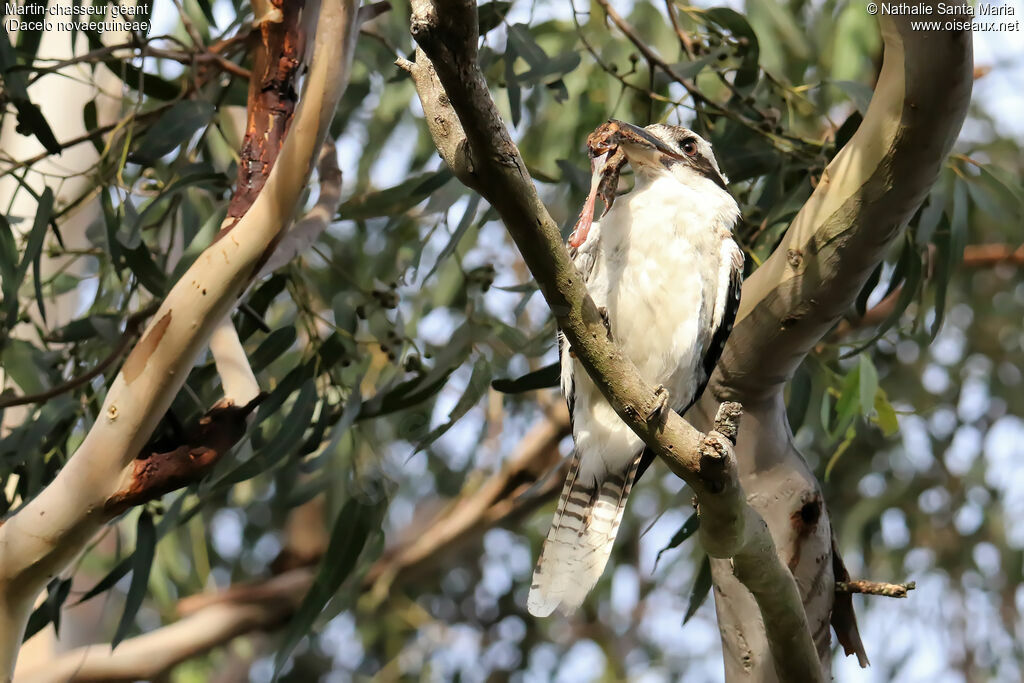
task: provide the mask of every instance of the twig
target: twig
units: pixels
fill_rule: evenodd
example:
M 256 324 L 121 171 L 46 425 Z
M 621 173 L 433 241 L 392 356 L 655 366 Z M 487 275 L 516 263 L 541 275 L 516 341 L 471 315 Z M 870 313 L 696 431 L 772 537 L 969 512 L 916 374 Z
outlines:
M 121 127 L 130 120 L 138 122 L 147 122 L 156 119 L 162 114 L 174 106 L 178 102 L 172 101 L 157 106 L 153 109 L 144 113 L 130 113 L 117 122 L 100 126 L 82 135 L 63 142 L 59 142 L 59 152 L 84 143 L 89 142 Z M 25 167 L 31 166 L 51 156 L 50 151 L 45 151 L 26 159 L 18 161 L 8 158 L 10 164 L 0 176 L 6 175 Z
M 606 62 L 584 34 L 583 29 L 579 22 L 578 12 L 573 6 L 573 19 L 577 34 L 583 46 L 602 70 L 617 80 L 623 87 L 644 95 L 653 101 L 658 101 L 678 107 L 686 107 L 682 100 L 677 101 L 653 91 L 654 90 L 626 81 L 626 76 L 632 75 L 632 71 L 625 74 L 619 73 L 613 65 Z M 697 102 L 692 108 L 696 111 L 700 112 L 700 106 Z
M 608 0 L 596 0 L 616 26 L 639 51 L 652 66 L 656 66 L 684 88 L 693 98 L 697 105 L 703 104 L 713 109 L 715 113 L 730 119 L 749 129 L 755 133 L 775 142 L 784 141 L 790 146 L 789 152 L 811 157 L 794 143 L 804 144 L 804 141 L 798 138 L 765 130 L 762 126 L 746 117 L 718 104 L 702 92 L 693 81 L 684 77 L 654 51 L 625 19 L 613 8 Z M 726 86 L 733 91 L 732 84 L 727 83 Z
M 674 5 L 672 0 L 665 0 L 665 7 L 671 23 L 683 49 L 689 58 L 694 58 L 695 54 L 694 45 L 692 40 L 679 24 Z
M 696 99 L 703 101 L 708 101 L 707 97 L 700 91 L 692 81 L 682 76 L 669 64 L 662 59 L 636 32 L 628 22 L 613 8 L 608 0 L 597 0 L 598 4 L 603 8 L 607 16 L 640 52 L 651 65 L 656 66 L 681 85 Z
M 1008 244 L 977 244 L 975 245 L 967 245 L 964 249 L 962 264 L 966 268 L 981 268 L 1003 264 L 1024 265 L 1024 243 L 1016 248 Z
M 897 584 L 864 580 L 852 580 L 850 581 L 837 581 L 835 587 L 836 593 L 856 593 L 881 596 L 893 598 L 908 598 L 908 592 L 916 588 L 916 582 L 909 582 Z
M 1009 244 L 976 244 L 965 246 L 961 266 L 965 268 L 984 268 L 1005 265 L 1024 266 L 1024 245 L 1015 248 Z M 860 318 L 848 318 L 841 321 L 830 336 L 829 341 L 836 341 L 844 338 L 854 331 L 880 324 L 892 313 L 902 292 L 901 284 L 874 306 L 866 311 Z
M 126 322 L 125 329 L 117 344 L 111 353 L 90 370 L 50 389 L 40 393 L 10 397 L 0 397 L 0 409 L 15 406 L 40 403 L 72 390 L 86 383 L 101 374 L 124 354 L 130 348 L 132 341 L 139 335 L 142 323 L 155 313 L 159 306 L 159 302 L 152 302 L 141 310 L 129 316 Z
M 562 477 L 552 473 L 552 468 L 561 473 L 564 463 L 559 463 L 558 443 L 570 433 L 568 414 L 563 405 L 559 405 L 548 418 L 535 425 L 520 442 L 513 456 L 502 469 L 473 490 L 465 492 L 438 514 L 426 520 L 383 554 L 366 574 L 365 585 L 374 587 L 374 593 L 383 594 L 392 583 L 420 573 L 430 566 L 445 563 L 451 554 L 480 536 L 488 529 L 513 516 L 520 516 L 554 497 L 561 488 Z

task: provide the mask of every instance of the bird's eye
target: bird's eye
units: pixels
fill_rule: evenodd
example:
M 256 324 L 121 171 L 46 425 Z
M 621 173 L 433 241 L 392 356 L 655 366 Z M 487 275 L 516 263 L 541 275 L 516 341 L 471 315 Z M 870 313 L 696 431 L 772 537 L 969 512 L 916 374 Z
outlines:
M 681 143 L 681 148 L 684 153 L 688 156 L 695 156 L 698 151 L 696 140 L 692 138 L 688 138 Z

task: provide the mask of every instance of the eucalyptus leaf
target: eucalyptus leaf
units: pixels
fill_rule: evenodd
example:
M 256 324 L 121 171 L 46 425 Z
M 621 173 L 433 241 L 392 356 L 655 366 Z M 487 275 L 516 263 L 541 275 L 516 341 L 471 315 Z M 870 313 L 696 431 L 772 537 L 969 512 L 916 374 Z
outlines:
M 313 623 L 355 568 L 358 559 L 371 534 L 378 533 L 385 508 L 383 503 L 365 504 L 350 498 L 342 508 L 335 519 L 329 543 L 313 583 L 287 626 L 274 661 L 274 678 L 276 679 L 295 647 L 309 633 Z
M 459 244 L 471 226 L 478 210 L 481 199 L 480 195 L 474 194 L 469 200 L 467 207 L 455 230 L 452 234 L 449 240 L 438 256 L 434 264 L 423 280 L 428 279 L 437 271 L 438 267 L 448 259 L 456 250 Z
M 373 192 L 351 198 L 340 206 L 338 213 L 340 218 L 350 220 L 364 220 L 377 217 L 398 215 L 407 211 L 428 197 L 435 191 L 446 184 L 453 176 L 448 167 L 414 176 L 391 188 Z
M 508 394 L 515 394 L 540 389 L 557 387 L 560 379 L 560 364 L 556 362 L 516 378 L 503 378 L 495 379 L 492 383 L 492 387 L 497 391 Z
M 132 578 L 126 598 L 123 612 L 111 643 L 112 650 L 126 637 L 134 625 L 135 618 L 146 596 L 157 540 L 156 531 L 152 517 L 146 509 L 140 512 L 137 524 L 136 539 L 136 550 L 132 557 Z
M 878 375 L 874 365 L 868 354 L 861 354 L 859 357 L 859 364 L 858 373 L 860 408 L 861 415 L 867 418 L 871 416 L 875 403 L 875 397 L 878 390 Z
M 700 525 L 700 519 L 697 512 L 693 512 L 680 528 L 676 532 L 665 547 L 658 551 L 656 556 L 655 567 L 656 568 L 662 554 L 671 549 L 677 548 L 697 531 Z
M 471 376 L 462 395 L 450 412 L 446 421 L 430 432 L 420 441 L 416 447 L 417 452 L 427 447 L 445 433 L 469 411 L 487 392 L 491 375 L 490 363 L 482 357 L 477 359 L 474 365 Z
M 282 357 L 295 343 L 297 336 L 297 332 L 294 326 L 290 325 L 277 329 L 270 333 L 249 357 L 250 366 L 255 374 L 261 372 L 274 361 Z
M 709 556 L 705 555 L 702 560 L 691 591 L 686 612 L 682 623 L 684 624 L 690 620 L 696 613 L 700 607 L 706 600 L 711 591 L 712 583 L 712 575 Z
M 47 587 L 47 599 L 37 606 L 30 616 L 21 642 L 26 642 L 49 624 L 53 623 L 55 636 L 59 637 L 61 611 L 70 591 L 72 582 L 70 578 L 65 579 L 58 577 L 50 582 Z
M 128 157 L 129 161 L 146 165 L 150 165 L 182 144 L 191 139 L 198 130 L 209 123 L 214 113 L 214 105 L 208 102 L 197 100 L 186 100 L 177 103 L 161 115 L 142 137 Z

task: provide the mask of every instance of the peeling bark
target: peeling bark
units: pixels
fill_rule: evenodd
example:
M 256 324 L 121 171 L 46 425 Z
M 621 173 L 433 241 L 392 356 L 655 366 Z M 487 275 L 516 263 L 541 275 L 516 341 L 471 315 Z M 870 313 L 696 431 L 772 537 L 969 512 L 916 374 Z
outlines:
M 262 189 L 273 166 L 290 125 L 298 98 L 296 87 L 305 47 L 305 34 L 300 29 L 300 19 L 306 0 L 272 0 L 255 6 L 258 14 L 254 20 L 254 36 L 258 33 L 259 43 L 254 50 L 252 72 L 248 90 L 246 131 L 241 148 L 235 190 L 230 202 L 225 223 L 216 239 L 223 237 L 249 209 Z
M 200 480 L 218 459 L 232 447 L 244 436 L 247 425 L 246 419 L 263 399 L 264 395 L 260 394 L 246 405 L 236 406 L 230 399 L 222 399 L 203 415 L 180 445 L 170 451 L 141 453 L 134 463 L 131 477 L 128 485 L 110 496 L 104 504 L 105 511 L 114 517 L 132 507 L 159 498 L 164 494 Z

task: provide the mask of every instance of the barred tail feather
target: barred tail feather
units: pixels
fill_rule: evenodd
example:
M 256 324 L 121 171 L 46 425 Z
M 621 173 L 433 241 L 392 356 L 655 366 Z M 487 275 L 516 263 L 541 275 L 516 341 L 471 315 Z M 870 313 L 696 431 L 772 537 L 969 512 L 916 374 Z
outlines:
M 557 608 L 567 615 L 577 609 L 603 573 L 621 521 L 627 497 L 635 481 L 641 458 L 639 453 L 623 471 L 606 472 L 595 480 L 584 481 L 580 474 L 580 453 L 574 452 L 556 512 L 536 566 L 527 605 L 530 614 L 540 617 L 549 615 Z

